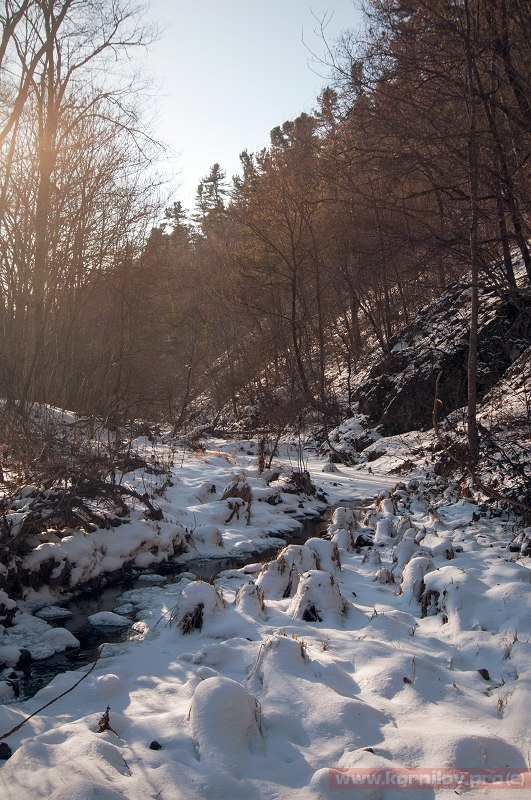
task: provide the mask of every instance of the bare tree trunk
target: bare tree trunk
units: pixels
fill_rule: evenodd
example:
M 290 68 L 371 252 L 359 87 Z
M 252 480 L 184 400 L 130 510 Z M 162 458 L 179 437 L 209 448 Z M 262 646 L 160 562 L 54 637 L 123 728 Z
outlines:
M 477 385 L 476 381 L 477 371 L 478 315 L 478 285 L 479 263 L 478 228 L 478 154 L 476 104 L 473 81 L 474 71 L 472 36 L 472 24 L 469 4 L 469 0 L 464 0 L 466 19 L 466 34 L 465 43 L 467 70 L 468 110 L 469 114 L 468 157 L 470 208 L 470 240 L 471 286 L 470 324 L 467 376 L 468 385 L 467 398 L 467 435 L 470 461 L 475 463 L 479 454 L 479 438 L 477 422 Z

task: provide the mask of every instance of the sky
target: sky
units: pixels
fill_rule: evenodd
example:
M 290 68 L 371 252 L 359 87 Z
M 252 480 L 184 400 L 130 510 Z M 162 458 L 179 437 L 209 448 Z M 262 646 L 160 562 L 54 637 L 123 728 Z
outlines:
M 324 45 L 318 33 L 320 20 L 327 19 L 326 38 L 332 44 L 343 30 L 356 28 L 360 18 L 353 0 L 150 0 L 148 20 L 158 27 L 161 36 L 141 56 L 140 69 L 149 86 L 155 112 L 154 133 L 170 147 L 169 158 L 164 161 L 163 172 L 174 175 L 175 192 L 172 199 L 181 200 L 186 208 L 192 210 L 197 184 L 218 161 L 229 179 L 239 170 L 239 153 L 245 149 L 253 152 L 269 145 L 269 133 L 272 128 L 313 108 L 318 94 L 327 83 L 325 67 L 316 63 L 309 50 L 320 56 L 324 53 Z

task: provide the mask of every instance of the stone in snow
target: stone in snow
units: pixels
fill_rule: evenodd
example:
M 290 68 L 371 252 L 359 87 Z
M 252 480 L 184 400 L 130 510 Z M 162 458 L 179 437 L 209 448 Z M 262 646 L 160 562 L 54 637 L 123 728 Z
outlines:
M 38 610 L 34 615 L 46 621 L 53 621 L 67 619 L 71 618 L 73 616 L 72 612 L 67 609 L 56 606 L 47 606 Z
M 130 625 L 131 621 L 130 619 L 112 612 L 99 612 L 88 617 L 90 624 L 96 627 L 100 626 L 103 627 L 126 627 Z

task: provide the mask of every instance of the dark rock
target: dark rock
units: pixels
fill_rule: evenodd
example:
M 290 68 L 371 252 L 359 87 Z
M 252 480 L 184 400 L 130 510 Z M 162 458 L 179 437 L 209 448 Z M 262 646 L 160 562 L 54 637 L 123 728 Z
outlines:
M 527 557 L 531 556 L 531 535 L 528 534 L 524 536 L 521 544 L 520 555 L 523 557 Z
M 11 757 L 12 753 L 12 751 L 10 747 L 7 743 L 3 742 L 0 742 L 0 760 L 7 760 Z
M 373 546 L 374 542 L 372 538 L 366 534 L 362 533 L 357 535 L 354 541 L 354 546 L 358 548 L 369 547 Z
M 487 669 L 482 668 L 477 670 L 478 672 L 484 680 L 489 681 L 491 680 L 490 675 Z
M 367 378 L 356 393 L 360 412 L 381 425 L 384 435 L 391 435 L 431 426 L 436 380 L 439 372 L 440 418 L 467 403 L 467 381 L 468 319 L 469 290 L 465 280 L 452 285 L 440 299 L 421 310 L 415 321 L 390 342 L 390 351 L 373 366 Z M 480 301 L 481 307 L 488 310 L 480 320 L 478 335 L 478 399 L 482 398 L 495 384 L 531 342 L 531 300 L 525 294 L 519 295 L 515 301 L 499 296 L 483 287 Z
M 162 749 L 162 746 L 158 741 L 154 740 L 150 743 L 149 748 L 152 750 L 158 750 Z
M 30 651 L 25 648 L 21 648 L 19 658 L 15 666 L 15 669 L 25 672 L 29 669 L 33 659 L 31 655 Z

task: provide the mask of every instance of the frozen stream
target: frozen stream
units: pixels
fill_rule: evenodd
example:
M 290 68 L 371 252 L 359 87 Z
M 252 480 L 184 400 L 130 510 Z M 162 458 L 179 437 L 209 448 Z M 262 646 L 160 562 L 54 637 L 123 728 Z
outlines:
M 208 582 L 224 570 L 239 568 L 258 561 L 266 561 L 275 557 L 280 547 L 276 545 L 265 550 L 248 552 L 239 556 L 230 556 L 222 558 L 209 558 L 203 557 L 183 563 L 169 562 L 157 565 L 156 573 L 165 579 L 152 582 L 144 579 L 153 571 L 140 572 L 103 589 L 94 589 L 81 593 L 71 600 L 60 602 L 61 607 L 68 609 L 73 615 L 67 619 L 50 624 L 67 628 L 80 642 L 80 648 L 60 653 L 46 659 L 33 661 L 27 674 L 19 680 L 20 699 L 28 699 L 52 680 L 55 675 L 90 664 L 95 660 L 100 645 L 106 642 L 113 643 L 125 641 L 131 637 L 131 628 L 95 627 L 88 622 L 88 617 L 98 612 L 112 611 L 117 607 L 124 592 L 134 588 L 144 588 L 155 583 L 159 585 L 176 583 L 182 573 L 191 573 Z M 326 528 L 333 509 L 329 509 L 321 516 L 301 519 L 301 529 L 287 532 L 283 538 L 286 544 L 302 544 L 311 537 L 319 537 Z

